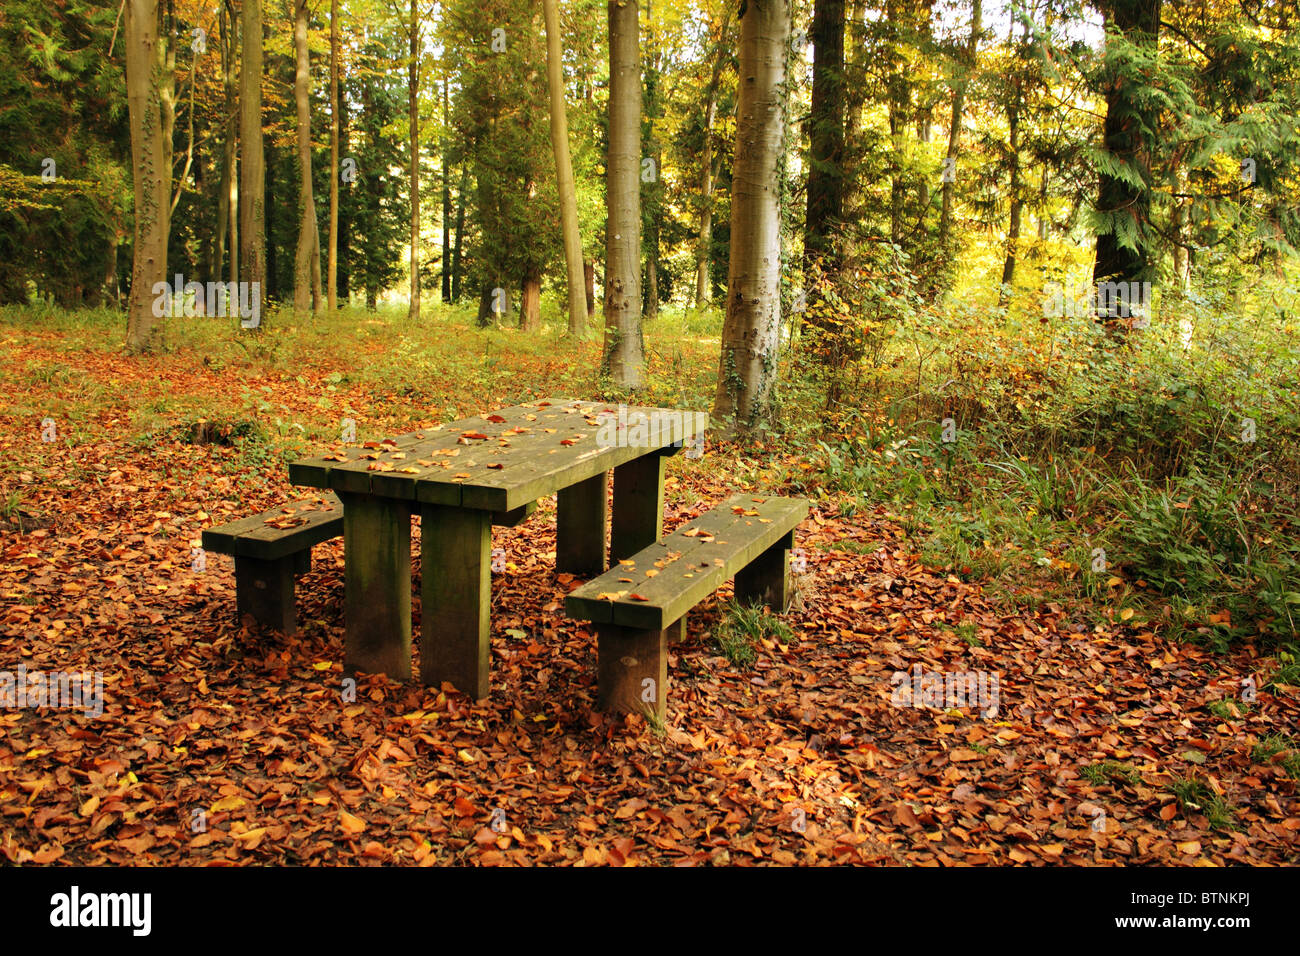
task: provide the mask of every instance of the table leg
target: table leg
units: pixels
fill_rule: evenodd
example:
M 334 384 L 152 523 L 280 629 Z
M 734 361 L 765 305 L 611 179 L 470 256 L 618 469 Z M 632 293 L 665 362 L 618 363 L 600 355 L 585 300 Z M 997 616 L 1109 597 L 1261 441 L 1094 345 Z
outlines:
M 237 591 L 237 610 L 240 621 L 246 615 L 250 615 L 260 624 L 278 630 L 288 636 L 296 633 L 294 573 L 298 560 L 294 554 L 280 559 L 263 560 L 245 556 L 236 556 L 234 560 Z
M 628 557 L 660 539 L 663 528 L 665 456 L 657 453 L 650 453 L 617 466 L 614 470 L 613 509 L 610 566 Z
M 557 493 L 556 570 L 582 575 L 598 575 L 606 571 L 605 546 L 607 523 L 607 487 L 608 471 L 578 483 L 561 489 Z
M 410 678 L 411 606 L 410 505 L 396 500 L 339 492 L 344 508 L 345 592 L 345 670 L 384 674 L 399 681 Z
M 421 646 L 421 681 L 427 686 L 439 686 L 444 680 L 478 700 L 489 695 L 490 656 L 491 512 L 432 504 L 421 505 L 422 605 Z

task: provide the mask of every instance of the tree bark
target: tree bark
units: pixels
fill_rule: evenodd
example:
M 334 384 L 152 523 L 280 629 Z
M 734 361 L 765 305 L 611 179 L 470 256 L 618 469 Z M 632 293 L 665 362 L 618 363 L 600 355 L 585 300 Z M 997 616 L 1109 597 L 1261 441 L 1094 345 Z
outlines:
M 237 284 L 239 247 L 238 236 L 238 171 L 237 167 L 239 120 L 238 107 L 238 75 L 236 71 L 239 19 L 231 0 L 224 0 L 219 22 L 226 118 L 222 162 L 221 192 L 218 203 L 218 272 L 226 262 L 229 254 L 227 273 L 229 282 Z
M 126 345 L 133 351 L 150 351 L 161 344 L 165 324 L 162 317 L 154 315 L 155 283 L 172 281 L 167 275 L 167 256 L 170 219 L 172 163 L 172 127 L 174 122 L 173 75 L 169 68 L 170 24 L 164 24 L 159 0 L 126 0 L 124 36 L 127 94 L 131 138 L 135 213 L 132 278 L 128 307 Z
M 1150 190 L 1144 185 L 1138 186 L 1102 173 L 1099 177 L 1097 210 L 1101 215 L 1115 218 L 1111 226 L 1097 237 L 1093 277 L 1096 284 L 1137 282 L 1149 279 L 1151 266 L 1146 238 L 1150 208 Z M 1136 100 L 1134 91 L 1123 78 L 1113 77 L 1106 90 L 1107 113 L 1103 126 L 1103 147 L 1117 161 L 1131 164 L 1141 177 L 1148 148 L 1139 120 L 1150 108 Z M 1106 0 L 1101 5 L 1107 25 L 1134 42 L 1158 43 L 1160 20 L 1161 0 Z M 1097 319 L 1119 330 L 1119 323 L 1115 321 L 1123 309 L 1108 296 L 1097 295 Z M 1131 245 L 1122 244 L 1116 230 L 1124 219 L 1128 219 L 1137 240 Z
M 452 217 L 449 152 L 449 138 L 445 132 L 450 129 L 449 91 L 450 81 L 445 63 L 442 87 L 443 131 L 441 141 L 442 205 L 441 299 L 444 304 L 452 301 L 452 278 L 451 271 L 452 249 Z
M 583 268 L 586 302 L 588 315 L 594 314 L 595 308 L 595 264 L 593 260 L 588 258 L 584 260 Z
M 741 18 L 739 96 L 731 204 L 730 251 L 726 316 L 724 321 L 714 417 L 732 420 L 731 429 L 746 430 L 768 415 L 776 369 L 780 315 L 780 283 L 781 265 L 779 183 L 785 108 L 786 56 L 791 21 L 790 0 L 748 0 Z
M 265 235 L 265 167 L 262 122 L 263 25 L 261 0 L 244 0 L 243 8 L 240 107 L 241 178 L 240 183 L 240 280 L 250 284 L 250 296 L 259 296 L 266 292 L 267 265 Z
M 308 36 L 308 0 L 295 0 L 294 40 L 296 64 L 294 93 L 296 105 L 298 157 L 300 170 L 299 198 L 300 214 L 299 231 L 295 264 L 295 285 L 294 308 L 297 315 L 305 315 L 308 309 L 309 299 L 312 311 L 318 310 L 320 302 L 319 273 L 319 235 L 313 190 L 309 99 L 310 87 Z
M 642 93 L 640 71 L 638 6 L 636 0 L 608 0 L 610 90 L 608 106 L 608 144 L 606 182 L 607 225 L 606 230 L 605 333 L 601 372 L 608 374 L 618 388 L 634 390 L 643 385 L 644 350 L 641 321 L 640 229 L 640 121 Z
M 409 21 L 410 55 L 408 87 L 410 173 L 410 303 L 407 317 L 414 322 L 420 318 L 420 218 L 419 203 L 420 199 L 418 98 L 419 80 L 419 28 L 417 0 L 411 0 Z
M 546 36 L 547 77 L 550 101 L 550 131 L 556 165 L 564 249 L 566 262 L 569 323 L 569 335 L 580 338 L 585 336 L 588 318 L 583 271 L 583 255 L 576 201 L 576 190 L 570 152 L 562 66 L 562 49 L 558 0 L 543 0 Z
M 714 55 L 710 80 L 706 95 L 704 122 L 704 140 L 701 163 L 701 208 L 696 255 L 696 277 L 695 306 L 699 307 L 711 301 L 710 265 L 712 257 L 712 226 L 714 206 L 714 184 L 717 174 L 714 144 L 714 130 L 719 90 L 723 66 L 731 54 L 727 44 L 732 7 L 727 5 Z
M 468 164 L 462 161 L 460 181 L 457 196 L 457 215 L 455 231 L 455 241 L 452 264 L 452 302 L 458 302 L 461 297 L 463 240 L 465 217 L 465 199 L 468 171 Z
M 338 277 L 340 159 L 340 102 L 339 91 L 340 69 L 340 41 L 338 19 L 338 0 L 331 0 L 330 39 L 330 95 L 331 125 L 330 206 L 328 232 L 328 246 L 327 309 L 330 313 L 337 311 Z
M 534 334 L 541 331 L 540 302 L 541 278 L 540 272 L 530 271 L 522 278 L 521 286 L 520 329 L 527 333 Z
M 843 0 L 816 0 L 810 32 L 814 53 L 813 78 L 808 126 L 810 152 L 804 237 L 805 269 L 812 270 L 820 262 L 824 272 L 833 279 L 838 276 L 840 257 L 836 233 L 843 219 L 844 101 L 843 97 L 845 12 Z

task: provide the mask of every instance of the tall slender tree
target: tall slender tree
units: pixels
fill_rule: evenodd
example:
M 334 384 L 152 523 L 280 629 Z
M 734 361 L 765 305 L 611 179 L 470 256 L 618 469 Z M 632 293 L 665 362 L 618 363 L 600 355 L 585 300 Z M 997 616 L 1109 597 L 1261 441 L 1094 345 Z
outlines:
M 159 0 L 126 0 L 124 36 L 128 109 L 130 121 L 135 206 L 134 257 L 127 320 L 127 347 L 137 351 L 151 350 L 161 343 L 164 323 L 154 313 L 155 283 L 167 281 L 167 255 L 170 226 L 172 167 L 172 136 L 175 114 L 171 37 L 172 25 Z
M 788 47 L 791 24 L 790 0 L 746 0 L 740 20 L 739 100 L 732 184 L 728 288 L 714 416 L 731 421 L 731 429 L 746 430 L 765 418 L 770 410 L 779 342 L 781 254 L 780 227 L 780 181 L 784 131 Z
M 258 296 L 266 291 L 267 267 L 265 232 L 265 167 L 262 116 L 263 24 L 261 0 L 244 0 L 243 9 L 240 97 L 240 280 L 245 283 L 256 284 Z
M 605 335 L 601 369 L 622 389 L 639 389 L 643 383 L 644 349 L 641 320 L 640 225 L 640 121 L 642 93 L 639 45 L 639 17 L 637 0 L 609 0 L 607 11 L 609 34 L 608 146 L 606 168 L 606 204 Z
M 313 192 L 310 117 L 310 70 L 308 40 L 309 10 L 308 0 L 295 0 L 294 10 L 295 82 L 298 157 L 300 174 L 299 202 L 300 208 L 299 230 L 295 263 L 295 282 L 294 305 L 295 313 L 301 315 L 307 312 L 309 301 L 312 311 L 319 309 L 321 299 L 319 233 Z
M 337 310 L 338 274 L 340 160 L 340 104 L 339 89 L 340 67 L 340 44 L 338 15 L 338 0 L 331 0 L 330 35 L 330 103 L 331 121 L 330 206 L 328 232 L 328 243 L 327 310 L 332 313 Z
M 410 187 L 410 299 L 408 318 L 413 321 L 420 319 L 420 296 L 421 289 L 420 264 L 420 181 L 419 158 L 419 46 L 420 26 L 418 14 L 418 0 L 410 0 L 409 27 L 410 52 L 408 86 Z
M 555 158 L 567 276 L 569 334 L 575 337 L 584 337 L 588 320 L 584 281 L 582 243 L 579 227 L 575 183 L 570 150 L 562 62 L 562 38 L 560 29 L 558 0 L 543 0 L 547 46 L 547 74 L 550 103 L 550 129 Z

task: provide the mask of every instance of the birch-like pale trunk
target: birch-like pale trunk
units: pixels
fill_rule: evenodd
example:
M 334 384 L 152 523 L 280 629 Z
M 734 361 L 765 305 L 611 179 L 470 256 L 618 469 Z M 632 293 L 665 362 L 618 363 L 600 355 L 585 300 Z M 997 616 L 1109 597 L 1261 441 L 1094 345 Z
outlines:
M 621 389 L 636 390 L 643 385 L 644 350 L 641 323 L 640 227 L 640 131 L 642 95 L 638 6 L 636 0 L 608 0 L 609 52 L 608 147 L 606 168 L 606 202 L 605 333 L 601 369 Z
M 789 0 L 747 0 L 740 23 L 739 96 L 731 205 L 730 250 L 727 297 L 714 416 L 731 420 L 729 431 L 743 431 L 768 416 L 777 364 L 779 339 L 781 258 L 779 185 L 785 123 L 784 105 L 791 12 Z

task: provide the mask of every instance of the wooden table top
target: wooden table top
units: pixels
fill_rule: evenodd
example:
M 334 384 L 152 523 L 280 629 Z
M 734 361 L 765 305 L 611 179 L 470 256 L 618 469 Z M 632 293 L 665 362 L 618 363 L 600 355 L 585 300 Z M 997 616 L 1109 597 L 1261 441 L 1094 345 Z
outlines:
M 403 500 L 507 512 L 644 455 L 673 453 L 707 429 L 709 413 L 562 399 L 544 399 L 378 441 L 336 446 L 327 454 L 294 462 L 288 467 L 291 484 Z

